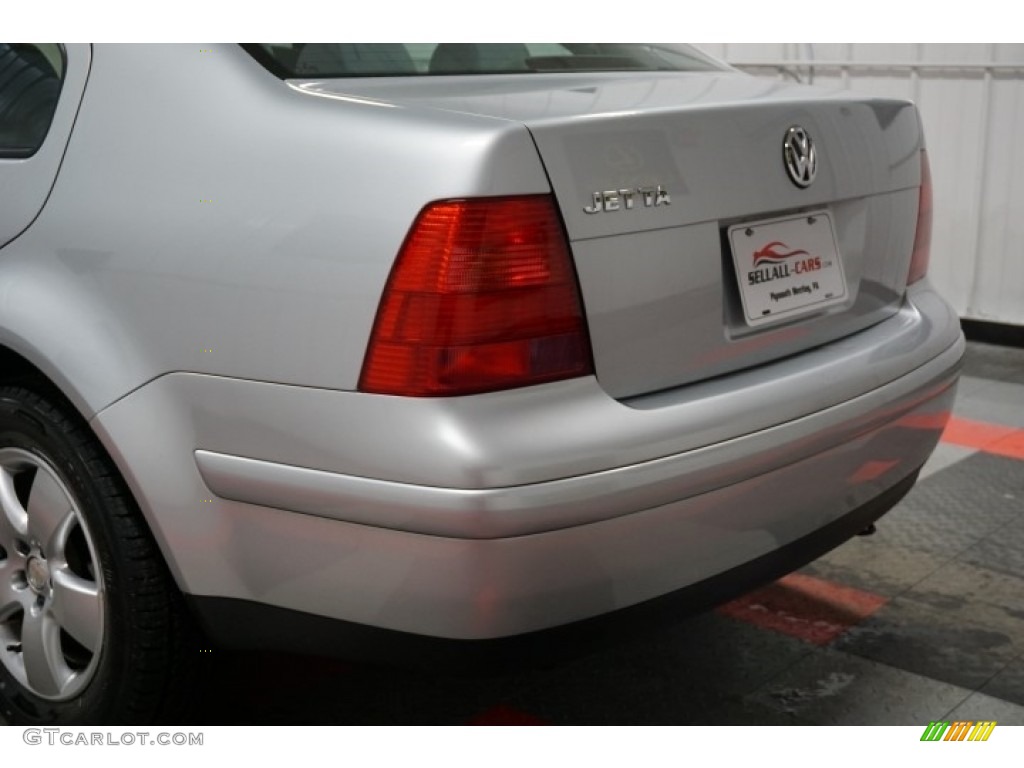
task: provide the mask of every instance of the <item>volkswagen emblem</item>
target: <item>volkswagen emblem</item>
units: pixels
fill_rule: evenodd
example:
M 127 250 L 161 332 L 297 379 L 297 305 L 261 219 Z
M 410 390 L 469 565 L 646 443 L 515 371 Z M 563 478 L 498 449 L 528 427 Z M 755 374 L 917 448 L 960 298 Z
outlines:
M 785 133 L 783 144 L 783 161 L 789 176 L 794 183 L 801 188 L 805 188 L 811 185 L 815 179 L 817 170 L 817 156 L 813 141 L 805 129 L 799 126 L 791 126 Z

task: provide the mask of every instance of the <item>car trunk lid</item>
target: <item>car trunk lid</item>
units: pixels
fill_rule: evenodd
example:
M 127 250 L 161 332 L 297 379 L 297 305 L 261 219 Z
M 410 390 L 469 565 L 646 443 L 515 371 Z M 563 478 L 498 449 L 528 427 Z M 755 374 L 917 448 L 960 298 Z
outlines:
M 706 73 L 628 73 L 349 80 L 320 82 L 317 88 L 376 98 L 395 104 L 467 113 L 520 122 L 530 131 L 546 169 L 570 240 L 591 336 L 597 377 L 607 392 L 620 400 L 760 365 L 855 333 L 895 313 L 903 295 L 915 230 L 921 137 L 916 110 L 906 102 L 804 88 L 729 72 Z M 793 127 L 811 136 L 816 152 L 816 178 L 804 187 L 785 170 L 783 141 Z

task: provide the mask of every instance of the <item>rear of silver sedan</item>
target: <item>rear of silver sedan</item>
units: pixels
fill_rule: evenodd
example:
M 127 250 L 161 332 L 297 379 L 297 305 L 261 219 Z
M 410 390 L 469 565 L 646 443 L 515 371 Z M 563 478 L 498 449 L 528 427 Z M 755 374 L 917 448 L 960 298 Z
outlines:
M 963 344 L 957 318 L 926 280 L 931 185 L 918 117 L 911 104 L 767 84 L 727 71 L 684 74 L 639 73 L 290 80 L 292 88 L 311 95 L 522 124 L 530 133 L 551 186 L 551 195 L 489 197 L 430 202 L 413 223 L 382 293 L 356 393 L 246 397 L 276 435 L 300 424 L 314 433 L 358 435 L 359 460 L 348 447 L 327 458 L 279 446 L 274 456 L 200 448 L 194 457 L 205 484 L 246 527 L 246 550 L 236 558 L 240 589 L 198 603 L 215 631 L 238 642 L 260 643 L 261 610 L 247 600 L 320 616 L 401 633 L 462 641 L 518 637 L 674 596 L 702 606 L 799 566 L 868 526 L 906 493 L 939 438 L 951 406 Z M 253 418 L 226 389 L 190 383 L 187 398 L 229 423 Z M 272 548 L 285 545 L 294 558 L 269 590 L 256 571 Z M 268 518 L 265 507 L 305 515 Z
M 231 596 L 364 625 L 437 638 L 476 640 L 522 635 L 622 609 L 682 590 L 666 607 L 702 607 L 794 569 L 867 527 L 905 494 L 938 439 L 951 407 L 959 351 L 955 319 L 927 287 L 919 286 L 894 318 L 846 341 L 753 370 L 627 402 L 615 401 L 591 378 L 446 402 L 427 400 L 393 403 L 322 393 L 313 400 L 189 383 L 189 397 L 217 416 L 210 430 L 247 412 L 234 400 L 242 396 L 254 410 L 272 406 L 281 419 L 315 429 L 365 435 L 381 455 L 415 460 L 414 482 L 385 481 L 202 450 L 195 454 L 200 473 L 214 495 L 238 588 Z M 292 622 L 307 644 L 313 637 L 296 616 L 268 623 L 261 607 L 220 600 L 199 600 L 217 634 L 236 643 L 259 645 Z M 350 627 L 326 637 L 345 650 L 344 633 L 363 644 L 367 637 Z M 215 576 L 209 560 L 190 575 Z M 302 513 L 283 516 L 266 508 Z
M 266 45 L 251 46 L 70 46 L 56 119 L 40 152 L 9 167 L 36 181 L 35 210 L 16 210 L 14 236 L 0 250 L 0 547 L 0 700 L 3 717 L 27 723 L 142 721 L 160 716 L 159 700 L 183 688 L 189 604 L 210 635 L 226 644 L 363 655 L 418 662 L 454 651 L 456 660 L 504 658 L 504 649 L 549 655 L 553 636 L 579 642 L 721 600 L 798 567 L 869 526 L 909 490 L 947 422 L 964 347 L 957 316 L 927 281 L 931 184 L 919 119 L 913 104 L 756 80 L 683 47 L 634 45 Z M 72 519 L 81 556 L 71 590 L 52 594 L 48 569 L 64 567 L 38 527 Z

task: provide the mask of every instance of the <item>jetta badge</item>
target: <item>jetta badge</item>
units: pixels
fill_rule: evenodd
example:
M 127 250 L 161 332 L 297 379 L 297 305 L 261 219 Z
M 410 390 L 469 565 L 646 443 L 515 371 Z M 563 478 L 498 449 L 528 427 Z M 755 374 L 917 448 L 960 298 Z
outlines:
M 660 185 L 646 187 L 627 188 L 614 190 L 596 191 L 592 193 L 592 204 L 584 207 L 584 211 L 589 214 L 594 214 L 607 211 L 630 210 L 641 207 L 651 208 L 671 204 L 671 198 L 669 192 Z
M 787 129 L 783 143 L 783 161 L 789 176 L 794 183 L 801 188 L 805 188 L 811 185 L 815 179 L 817 170 L 817 153 L 813 142 L 810 136 L 804 128 L 794 125 Z

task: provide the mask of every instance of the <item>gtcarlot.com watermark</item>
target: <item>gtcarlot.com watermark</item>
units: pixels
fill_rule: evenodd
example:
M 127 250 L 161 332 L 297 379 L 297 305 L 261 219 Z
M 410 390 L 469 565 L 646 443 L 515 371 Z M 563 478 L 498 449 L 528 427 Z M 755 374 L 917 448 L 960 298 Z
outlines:
M 204 733 L 129 731 L 119 733 L 79 731 L 56 728 L 29 728 L 24 730 L 22 738 L 27 745 L 70 746 L 204 746 Z

